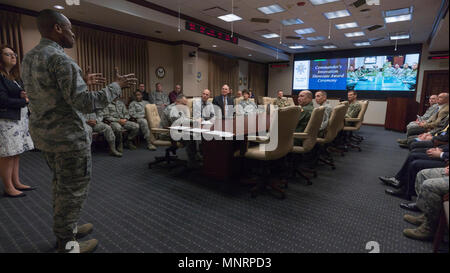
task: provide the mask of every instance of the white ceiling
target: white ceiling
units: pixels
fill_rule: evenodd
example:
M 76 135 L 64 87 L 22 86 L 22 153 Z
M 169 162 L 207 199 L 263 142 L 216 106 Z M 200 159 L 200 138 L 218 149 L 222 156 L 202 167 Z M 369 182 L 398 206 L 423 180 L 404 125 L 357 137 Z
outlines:
M 356 48 L 352 42 L 367 41 L 374 38 L 384 38 L 383 40 L 372 42 L 372 46 L 386 46 L 395 44 L 388 39 L 389 33 L 404 32 L 409 32 L 412 37 L 408 40 L 399 40 L 399 44 L 424 43 L 429 37 L 434 20 L 438 13 L 441 0 L 380 0 L 380 6 L 373 6 L 364 5 L 358 8 L 351 6 L 352 0 L 343 0 L 336 2 L 322 5 L 314 6 L 307 0 L 303 7 L 297 6 L 298 1 L 286 0 L 279 1 L 271 0 L 234 0 L 235 13 L 244 19 L 233 24 L 234 31 L 242 35 L 291 53 L 324 51 L 321 45 L 330 43 L 338 46 L 338 50 Z M 67 6 L 64 0 L 0 0 L 0 3 L 37 11 L 58 4 L 65 6 L 64 14 L 73 19 L 89 23 L 171 41 L 184 40 L 200 44 L 201 48 L 261 62 L 270 62 L 288 60 L 288 56 L 244 40 L 240 39 L 238 45 L 184 30 L 184 20 L 181 20 L 182 32 L 177 32 L 178 18 L 122 0 L 81 0 L 81 6 Z M 231 0 L 146 0 L 175 11 L 180 7 L 181 13 L 225 29 L 230 29 L 232 25 L 206 13 L 202 11 L 216 6 L 231 12 Z M 331 20 L 331 39 L 323 41 L 291 40 L 285 39 L 286 36 L 296 36 L 295 29 L 312 27 L 317 31 L 312 34 L 304 35 L 304 37 L 317 36 L 328 37 L 329 20 L 324 17 L 323 12 L 333 11 L 342 9 L 348 9 L 352 16 Z M 309 48 L 293 50 L 284 45 L 279 45 L 279 38 L 269 39 L 264 38 L 253 32 L 264 29 L 279 33 L 282 19 L 300 18 L 305 24 L 282 27 L 283 44 L 296 43 L 310 46 Z M 413 21 L 385 24 L 382 15 L 383 10 L 403 8 L 414 6 Z M 281 13 L 266 15 L 258 11 L 257 7 L 269 5 L 277 3 L 288 10 Z M 359 28 L 337 30 L 334 24 L 354 22 L 358 22 Z M 344 32 L 364 31 L 365 36 L 353 38 L 345 38 Z M 254 17 L 272 19 L 269 24 L 249 22 Z M 373 31 L 368 31 L 366 27 L 379 23 L 384 27 Z M 369 12 L 359 12 L 365 8 L 370 8 Z M 158 29 L 162 34 L 155 33 Z M 448 30 L 448 15 L 447 17 L 447 32 Z M 213 44 L 218 46 L 213 49 Z
M 272 0 L 234 0 L 234 13 L 244 19 L 234 22 L 234 29 L 237 33 L 282 49 L 289 52 L 324 51 L 320 45 L 331 43 L 336 45 L 340 49 L 348 49 L 355 48 L 353 42 L 367 41 L 378 38 L 386 38 L 376 42 L 372 42 L 372 46 L 387 46 L 393 44 L 388 38 L 390 33 L 403 32 L 409 32 L 412 37 L 408 40 L 399 40 L 399 44 L 422 43 L 426 41 L 431 31 L 434 20 L 438 12 L 442 0 L 380 0 L 380 5 L 363 5 L 357 8 L 351 5 L 356 0 L 346 0 L 315 6 L 308 0 L 304 0 L 305 6 L 296 5 L 301 1 L 285 0 L 278 1 Z M 178 10 L 178 2 L 182 13 L 229 30 L 231 25 L 213 16 L 205 14 L 203 10 L 218 6 L 230 13 L 232 0 L 146 0 L 176 11 Z M 382 11 L 402 8 L 414 6 L 413 19 L 410 21 L 385 24 L 382 15 Z M 279 38 L 266 39 L 254 33 L 259 30 L 267 29 L 275 33 L 280 33 L 280 26 L 282 31 L 283 43 L 295 43 L 312 46 L 312 48 L 296 50 L 292 50 L 284 46 L 279 46 Z M 308 37 L 322 36 L 327 38 L 323 41 L 293 40 L 286 39 L 285 36 L 297 36 L 294 30 L 302 28 L 310 28 L 314 28 L 317 32 L 303 36 Z M 262 14 L 256 8 L 276 3 L 283 7 L 287 11 L 269 15 Z M 329 20 L 322 13 L 347 9 L 351 16 Z M 356 21 L 360 27 L 344 30 L 337 30 L 334 24 L 347 23 Z M 282 27 L 281 20 L 296 18 L 301 19 L 304 23 L 299 25 L 287 26 Z M 344 32 L 364 31 L 365 36 L 352 38 L 345 38 Z M 249 20 L 254 17 L 271 19 L 271 23 L 253 23 Z M 383 28 L 372 31 L 365 29 L 376 24 L 382 25 Z M 331 20 L 331 39 L 327 40 Z M 360 10 L 370 8 L 367 13 Z

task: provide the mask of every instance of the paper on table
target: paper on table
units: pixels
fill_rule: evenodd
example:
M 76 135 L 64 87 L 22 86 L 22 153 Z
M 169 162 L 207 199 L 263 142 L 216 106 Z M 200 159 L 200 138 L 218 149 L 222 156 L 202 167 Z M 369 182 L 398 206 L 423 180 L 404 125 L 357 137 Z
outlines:
M 190 127 L 180 126 L 171 126 L 173 127 L 169 127 L 169 129 L 178 130 L 186 130 L 190 129 Z
M 207 121 L 203 121 L 202 120 L 201 125 L 210 125 L 214 124 L 210 121 L 208 120 Z
M 233 137 L 234 135 L 233 133 L 222 131 L 208 131 L 210 132 L 205 132 L 205 134 L 216 135 L 216 136 L 225 137 Z
M 211 130 L 205 129 L 197 128 L 193 128 L 186 131 L 197 133 L 209 132 Z

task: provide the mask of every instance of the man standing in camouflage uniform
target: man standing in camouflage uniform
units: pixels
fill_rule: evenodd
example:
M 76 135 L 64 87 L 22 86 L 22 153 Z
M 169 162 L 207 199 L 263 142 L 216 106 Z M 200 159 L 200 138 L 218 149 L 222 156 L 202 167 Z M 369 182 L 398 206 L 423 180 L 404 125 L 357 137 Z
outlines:
M 48 165 L 53 173 L 53 182 L 52 186 L 54 219 L 53 231 L 58 239 L 58 252 L 93 252 L 99 242 L 95 239 L 81 242 L 76 241 L 93 230 L 92 224 L 88 224 L 77 227 L 83 204 L 87 196 L 91 173 L 91 141 L 84 114 L 93 112 L 97 109 L 105 107 L 110 101 L 121 94 L 121 88 L 126 87 L 135 82 L 134 75 L 119 76 L 116 72 L 116 81 L 99 91 L 93 92 L 87 90 L 87 84 L 96 84 L 100 76 L 96 74 L 89 74 L 85 82 L 81 70 L 72 58 L 65 54 L 64 48 L 73 48 L 75 40 L 70 21 L 61 13 L 48 9 L 40 12 L 37 18 L 37 25 L 42 37 L 41 42 L 25 56 L 22 65 L 22 76 L 30 102 L 30 132 L 36 147 L 42 151 Z
M 116 98 L 105 108 L 103 110 L 104 121 L 110 122 L 110 125 L 117 137 L 120 135 L 120 141 L 118 147 L 118 152 L 123 152 L 123 142 L 121 137 L 122 133 L 122 129 L 128 130 L 128 135 L 126 144 L 128 149 L 133 150 L 137 148 L 133 143 L 133 139 L 138 135 L 139 131 L 139 126 L 137 123 L 129 121 L 130 116 L 126 107 L 124 103 L 118 98 Z
M 277 94 L 277 97 L 273 103 L 275 105 L 279 107 L 277 108 L 281 108 L 291 106 L 289 101 L 284 96 L 283 98 L 284 94 L 282 90 L 279 90 Z
M 150 103 L 149 102 L 145 100 L 143 100 L 143 95 L 140 91 L 136 91 L 135 96 L 136 100 L 131 102 L 129 106 L 129 114 L 132 119 L 136 120 L 137 124 L 138 122 L 139 127 L 143 134 L 145 139 L 147 142 L 147 148 L 152 151 L 156 150 L 156 148 L 151 142 L 150 133 L 150 129 L 148 125 L 147 119 L 145 117 L 145 106 Z
M 86 114 L 86 123 L 92 128 L 93 132 L 103 134 L 110 148 L 110 154 L 117 157 L 121 157 L 122 153 L 118 152 L 116 149 L 116 138 L 113 131 L 111 127 L 103 122 L 103 118 L 102 114 L 100 110 L 95 111 L 97 112 Z
M 416 201 L 416 206 L 424 213 L 418 216 L 405 215 L 404 220 L 419 227 L 415 229 L 405 229 L 402 233 L 406 236 L 413 239 L 424 240 L 432 239 L 438 223 L 442 206 L 442 197 L 449 192 L 449 166 L 445 168 L 440 168 L 426 169 L 421 171 L 417 174 L 415 187 L 418 197 Z
M 352 90 L 348 92 L 348 95 L 349 107 L 345 116 L 345 118 L 357 118 L 361 109 L 361 105 L 357 100 L 357 95 L 355 91 Z M 353 122 L 347 122 L 346 121 L 345 126 L 352 126 L 353 124 Z

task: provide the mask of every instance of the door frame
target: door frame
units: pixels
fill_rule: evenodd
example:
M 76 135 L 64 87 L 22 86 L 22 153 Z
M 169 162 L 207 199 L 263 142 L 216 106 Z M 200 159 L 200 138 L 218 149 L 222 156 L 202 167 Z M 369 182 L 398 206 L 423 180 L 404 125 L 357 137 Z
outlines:
M 424 70 L 422 86 L 421 87 L 421 96 L 420 100 L 419 113 L 424 113 L 425 111 L 424 106 L 425 108 L 425 98 L 426 92 L 425 87 L 427 86 L 428 82 L 428 75 L 431 74 L 449 74 L 449 70 L 448 69 L 446 70 Z

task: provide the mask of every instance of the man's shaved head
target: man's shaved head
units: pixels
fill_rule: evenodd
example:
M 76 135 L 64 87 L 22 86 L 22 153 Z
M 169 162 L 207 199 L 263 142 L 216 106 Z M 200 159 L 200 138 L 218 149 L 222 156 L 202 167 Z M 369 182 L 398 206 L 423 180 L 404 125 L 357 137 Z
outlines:
M 75 36 L 72 31 L 72 26 L 70 20 L 65 16 L 61 13 L 57 11 L 49 9 L 45 9 L 40 11 L 37 19 L 37 26 L 40 33 L 42 37 L 47 38 L 56 42 L 65 48 L 72 48 L 75 41 Z

